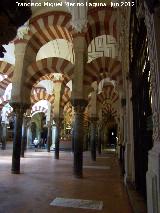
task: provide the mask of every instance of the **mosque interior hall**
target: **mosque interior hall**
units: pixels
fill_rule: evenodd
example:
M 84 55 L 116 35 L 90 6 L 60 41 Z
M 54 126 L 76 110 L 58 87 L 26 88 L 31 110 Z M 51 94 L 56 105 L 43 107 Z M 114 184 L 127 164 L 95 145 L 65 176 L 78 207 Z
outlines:
M 47 0 L 1 0 L 0 5 L 0 204 L 0 213 L 90 213 L 94 212 L 111 213 L 160 213 L 160 0 L 130 0 L 126 1 L 114 0 Z

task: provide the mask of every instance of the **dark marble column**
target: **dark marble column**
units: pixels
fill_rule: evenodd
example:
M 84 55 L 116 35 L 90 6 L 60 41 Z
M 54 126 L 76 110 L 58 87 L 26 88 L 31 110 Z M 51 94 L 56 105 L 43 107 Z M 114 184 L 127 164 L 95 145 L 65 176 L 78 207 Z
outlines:
M 75 177 L 80 178 L 84 177 L 83 176 L 83 151 L 84 133 L 83 135 L 84 115 L 85 108 L 87 105 L 87 101 L 82 99 L 74 99 L 73 101 L 72 99 L 72 104 L 74 107 L 75 115 L 74 130 L 74 134 L 71 136 L 74 137 L 74 173 Z
M 92 117 L 90 118 L 91 124 L 91 157 L 93 161 L 96 161 L 96 150 L 97 136 L 97 118 L 96 117 Z
M 47 151 L 50 152 L 50 148 L 52 143 L 52 131 L 51 127 L 52 129 L 51 121 L 48 121 L 48 128 L 47 141 Z
M 22 132 L 23 115 L 26 110 L 25 106 L 24 106 L 20 104 L 12 104 L 12 106 L 14 110 L 15 115 L 14 120 L 14 133 L 13 146 L 12 163 L 12 173 L 15 174 L 20 174 L 20 162 L 21 148 Z
M 102 143 L 101 139 L 102 141 L 101 134 L 101 127 L 99 125 L 98 132 L 98 152 L 100 156 L 102 152 L 102 151 L 101 147 Z
M 2 146 L 2 150 L 6 150 L 6 142 L 7 132 L 7 128 L 5 123 L 3 122 L 2 121 L 1 128 L 2 128 L 2 132 L 0 133 L 2 133 L 1 138 Z
M 72 136 L 72 151 L 74 154 L 74 123 L 73 123 Z
M 56 125 L 55 134 L 55 159 L 59 159 L 59 153 L 60 139 L 61 126 L 62 122 L 62 118 L 56 118 L 55 121 Z
M 23 127 L 22 135 L 21 150 L 21 157 L 24 157 L 24 153 L 26 149 L 27 143 L 27 119 L 24 115 L 23 119 L 23 123 L 22 127 Z

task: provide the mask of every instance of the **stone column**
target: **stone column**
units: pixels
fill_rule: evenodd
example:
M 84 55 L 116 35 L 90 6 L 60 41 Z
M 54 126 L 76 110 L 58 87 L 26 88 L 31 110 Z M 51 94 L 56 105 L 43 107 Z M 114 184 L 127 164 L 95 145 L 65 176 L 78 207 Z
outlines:
M 145 20 L 147 28 L 148 46 L 149 49 L 150 67 L 152 82 L 152 108 L 153 118 L 152 116 L 153 122 L 153 142 L 154 142 L 152 150 L 149 151 L 148 167 L 147 178 L 147 200 L 148 212 L 151 213 L 159 213 L 160 211 L 160 39 L 160 26 L 159 28 L 160 22 L 160 7 L 155 9 L 153 14 L 150 13 L 146 5 L 145 6 Z
M 102 152 L 102 146 L 101 148 L 102 144 L 102 131 L 101 133 L 102 129 L 101 131 L 102 127 L 101 124 L 99 124 L 98 129 L 98 152 L 100 156 Z
M 134 148 L 133 131 L 133 112 L 131 99 L 132 97 L 132 87 L 131 83 L 128 78 L 128 81 L 126 81 L 126 113 L 124 122 L 128 125 L 125 126 L 125 130 L 126 129 L 124 137 L 126 138 L 125 145 L 125 174 L 124 179 L 125 183 L 130 182 L 134 182 L 135 178 L 134 177 Z
M 20 162 L 21 148 L 22 132 L 23 115 L 25 113 L 26 109 L 22 104 L 17 104 L 13 103 L 12 106 L 14 110 L 15 115 L 14 132 L 13 146 L 12 163 L 12 173 L 15 174 L 19 174 L 20 172 Z
M 56 127 L 55 130 L 55 159 L 59 159 L 59 153 L 60 139 L 61 126 L 62 122 L 62 118 L 55 118 Z
M 51 121 L 48 121 L 47 125 L 48 127 L 47 141 L 47 151 L 50 152 L 50 148 L 52 144 L 52 128 Z
M 55 131 L 55 159 L 59 159 L 59 149 L 60 135 L 62 119 L 63 114 L 63 110 L 61 106 L 62 94 L 63 96 L 64 90 L 64 86 L 63 81 L 64 79 L 62 74 L 58 73 L 54 74 L 54 92 L 55 96 L 54 103 L 54 119 L 56 124 Z
M 27 120 L 26 116 L 23 117 L 23 122 L 22 129 L 23 129 L 22 133 L 22 137 L 21 152 L 21 157 L 24 157 L 24 153 L 26 149 L 27 143 Z
M 5 123 L 3 121 L 1 125 L 2 125 L 2 137 L 1 135 L 2 139 L 2 150 L 5 150 L 6 148 L 6 142 L 7 132 L 7 128 Z
M 87 104 L 87 101 L 83 99 L 75 99 L 71 101 L 74 108 L 75 115 L 74 130 L 74 135 L 71 136 L 74 137 L 74 173 L 75 177 L 80 178 L 82 178 L 83 174 L 83 149 L 84 133 L 83 135 L 84 127 L 83 129 L 84 121 L 84 114 L 85 108 Z
M 91 157 L 93 161 L 96 161 L 96 151 L 97 137 L 97 118 L 96 117 L 92 117 L 90 118 L 91 124 Z
M 75 121 L 73 121 L 72 126 L 72 151 L 74 154 L 74 125 Z

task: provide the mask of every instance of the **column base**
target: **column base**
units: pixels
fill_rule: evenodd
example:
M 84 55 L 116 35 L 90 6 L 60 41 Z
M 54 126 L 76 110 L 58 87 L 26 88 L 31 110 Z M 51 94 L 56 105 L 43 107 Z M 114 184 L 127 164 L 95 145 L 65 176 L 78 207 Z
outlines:
M 151 151 L 149 151 L 148 157 L 149 155 L 148 164 L 148 171 L 146 175 L 147 189 L 147 204 L 148 212 L 151 213 L 159 213 L 160 211 L 160 171 L 160 143 L 158 144 L 159 143 L 155 144 Z
M 74 177 L 77 178 L 82 179 L 83 178 L 83 174 L 79 174 L 78 176 L 78 174 L 74 174 Z
M 73 173 L 74 171 L 74 176 L 77 178 L 82 178 L 83 176 L 83 153 L 81 152 L 77 152 L 79 153 L 74 153 L 74 169 Z
M 20 171 L 13 171 L 12 169 L 11 173 L 14 174 L 20 174 Z
M 95 151 L 91 151 L 91 157 L 92 161 L 96 161 L 96 152 Z
M 58 160 L 59 160 L 59 155 L 55 155 L 55 159 Z
M 132 177 L 127 175 L 128 174 L 124 174 L 124 182 L 126 186 L 127 184 L 128 183 L 132 183 Z

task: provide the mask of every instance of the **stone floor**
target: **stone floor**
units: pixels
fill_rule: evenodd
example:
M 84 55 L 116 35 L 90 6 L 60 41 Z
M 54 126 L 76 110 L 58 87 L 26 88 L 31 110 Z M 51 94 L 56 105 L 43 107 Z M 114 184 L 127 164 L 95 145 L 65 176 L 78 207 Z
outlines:
M 77 179 L 73 177 L 72 169 L 73 157 L 70 152 L 60 152 L 60 160 L 55 160 L 53 152 L 49 153 L 42 151 L 35 152 L 34 151 L 29 151 L 25 154 L 25 158 L 21 160 L 21 175 L 14 175 L 10 173 L 11 165 L 11 149 L 4 151 L 0 150 L 0 213 L 55 213 L 90 213 L 94 212 L 111 213 L 130 213 L 132 212 L 125 187 L 124 186 L 118 162 L 114 153 L 103 153 L 101 157 L 97 158 L 96 162 L 91 161 L 89 152 L 84 152 L 84 165 L 86 166 L 84 169 L 84 179 Z M 103 201 L 103 210 L 96 210 L 51 206 L 50 204 L 56 197 L 88 200 Z

